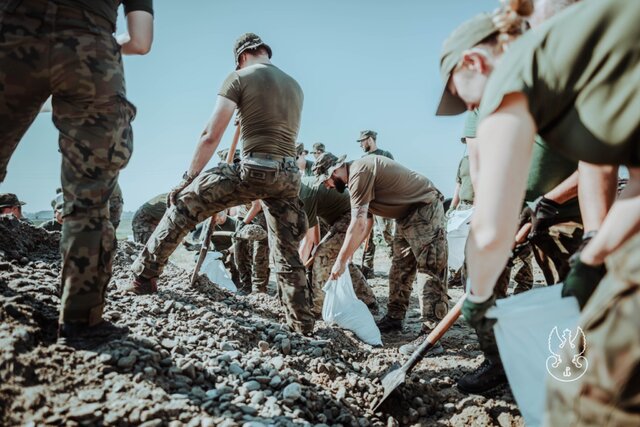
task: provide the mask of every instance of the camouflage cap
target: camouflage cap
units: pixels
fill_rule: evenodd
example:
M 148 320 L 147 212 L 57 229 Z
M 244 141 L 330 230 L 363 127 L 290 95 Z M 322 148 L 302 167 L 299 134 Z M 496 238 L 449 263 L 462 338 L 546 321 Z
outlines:
M 256 224 L 248 224 L 238 231 L 235 235 L 236 238 L 241 239 L 253 241 L 259 241 L 266 240 L 268 236 L 266 230 L 262 227 Z
M 444 89 L 436 114 L 440 116 L 447 115 L 455 115 L 460 114 L 467 110 L 465 103 L 459 97 L 455 96 L 449 91 L 447 86 L 452 72 L 462 59 L 464 51 L 468 50 L 475 46 L 490 36 L 498 32 L 490 14 L 480 14 L 460 25 L 444 42 L 440 58 L 440 72 L 442 80 L 444 84 Z
M 269 58 L 273 57 L 272 56 L 272 51 L 270 47 L 265 43 L 262 40 L 259 36 L 253 33 L 244 33 L 235 41 L 234 48 L 234 53 L 236 68 L 236 70 L 239 69 L 239 58 L 242 53 L 248 50 L 256 49 L 261 46 L 264 46 L 268 53 Z
M 329 152 L 325 152 L 318 157 L 314 163 L 312 169 L 313 174 L 315 175 L 318 182 L 324 182 L 329 179 L 334 171 L 345 163 L 346 155 L 339 156 L 339 158 Z
M 324 152 L 326 151 L 325 146 L 323 143 L 318 142 L 313 144 L 313 151 L 315 152 L 320 151 Z
M 372 130 L 364 130 L 360 132 L 360 136 L 357 141 L 359 142 L 364 140 L 370 137 L 374 139 L 375 141 L 377 138 L 377 132 L 376 132 Z
M 300 142 L 295 144 L 297 145 L 295 146 L 296 150 L 296 155 L 299 156 L 305 151 L 304 145 L 305 144 Z
M 21 206 L 27 204 L 24 202 L 20 201 L 16 195 L 12 193 L 4 193 L 0 194 L 0 208 L 9 207 Z

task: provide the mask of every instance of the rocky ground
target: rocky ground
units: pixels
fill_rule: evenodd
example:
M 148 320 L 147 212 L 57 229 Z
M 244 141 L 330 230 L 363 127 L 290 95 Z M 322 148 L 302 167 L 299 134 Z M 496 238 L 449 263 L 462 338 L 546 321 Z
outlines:
M 460 319 L 443 339 L 445 354 L 427 359 L 418 365 L 405 384 L 377 413 L 371 409 L 382 394 L 380 377 L 394 361 L 404 361 L 396 347 L 414 338 L 419 328 L 418 302 L 413 298 L 404 333 L 383 337 L 385 348 L 373 348 L 360 342 L 353 334 L 318 322 L 313 338 L 301 337 L 281 325 L 284 319 L 272 283 L 269 295 L 236 296 L 220 289 L 206 279 L 200 279 L 196 287 L 188 287 L 188 272 L 171 262 L 159 282 L 159 294 L 134 298 L 119 291 L 131 276 L 128 267 L 141 247 L 129 242 L 120 242 L 114 266 L 114 277 L 109 286 L 105 318 L 129 330 L 108 343 L 74 348 L 56 343 L 59 274 L 58 233 L 49 233 L 0 217 L 0 425 L 89 425 L 198 426 L 329 425 L 364 426 L 372 425 L 519 426 L 524 424 L 507 387 L 485 396 L 467 396 L 456 390 L 456 380 L 482 362 L 474 334 Z M 386 276 L 381 273 L 389 267 L 383 251 L 378 252 L 377 276 L 371 282 L 383 308 L 386 304 Z M 450 290 L 453 303 L 460 295 L 462 290 Z

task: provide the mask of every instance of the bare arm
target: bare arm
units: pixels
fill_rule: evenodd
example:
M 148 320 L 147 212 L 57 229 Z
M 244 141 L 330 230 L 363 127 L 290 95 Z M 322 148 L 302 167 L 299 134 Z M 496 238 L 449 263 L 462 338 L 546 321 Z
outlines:
M 583 162 L 579 162 L 579 185 L 578 190 L 581 214 L 585 232 L 595 231 L 599 230 L 616 196 L 618 168 L 617 166 L 601 165 L 595 165 Z
M 577 170 L 554 188 L 544 195 L 545 198 L 553 201 L 559 204 L 563 204 L 574 198 L 578 196 L 578 180 L 579 174 Z
M 133 11 L 126 15 L 127 23 L 128 37 L 118 36 L 117 41 L 122 41 L 121 46 L 123 54 L 132 55 L 145 55 L 150 51 L 153 40 L 153 15 L 145 11 Z
M 582 252 L 580 258 L 583 263 L 594 266 L 600 265 L 604 262 L 606 257 L 621 246 L 629 238 L 640 231 L 640 168 L 629 168 L 630 180 L 617 201 L 613 204 L 600 229 L 593 239 L 589 242 Z
M 475 189 L 475 209 L 468 241 L 466 258 L 469 270 L 472 294 L 484 298 L 489 297 L 498 278 L 507 263 L 518 223 L 518 218 L 523 201 L 533 142 L 536 131 L 535 125 L 529 112 L 526 97 L 521 93 L 507 95 L 498 110 L 484 120 L 478 130 L 478 174 Z
M 461 185 L 460 183 L 456 183 L 456 186 L 453 197 L 451 202 L 450 209 L 455 209 L 458 205 L 460 201 L 459 194 L 460 187 Z
M 197 145 L 188 173 L 192 177 L 199 174 L 209 161 L 215 152 L 236 108 L 236 104 L 232 101 L 222 96 L 218 96 L 216 104 L 213 113 L 202 134 Z
M 300 245 L 299 254 L 304 264 L 308 260 L 311 254 L 314 245 L 317 245 L 320 240 L 320 227 L 318 222 L 315 226 L 308 229 L 306 234 Z
M 367 236 L 367 231 L 369 227 L 367 216 L 368 210 L 368 204 L 352 209 L 351 214 L 351 220 L 348 228 L 346 232 L 345 239 L 332 269 L 330 279 L 335 280 L 345 271 L 346 265 L 362 242 Z
M 262 206 L 259 200 L 254 200 L 253 202 L 252 200 L 252 205 L 244 219 L 245 224 L 249 224 L 262 210 Z

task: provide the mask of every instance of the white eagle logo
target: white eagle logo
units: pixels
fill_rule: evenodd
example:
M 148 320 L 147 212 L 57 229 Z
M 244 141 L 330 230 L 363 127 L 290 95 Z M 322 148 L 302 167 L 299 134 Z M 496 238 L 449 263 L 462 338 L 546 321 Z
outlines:
M 575 333 L 569 329 L 564 329 L 561 336 L 556 325 L 551 331 L 548 340 L 548 349 L 551 354 L 546 361 L 546 368 L 550 375 L 557 380 L 563 382 L 569 382 L 574 381 L 582 377 L 588 368 L 588 361 L 583 355 L 586 349 L 586 338 L 582 329 L 578 326 Z

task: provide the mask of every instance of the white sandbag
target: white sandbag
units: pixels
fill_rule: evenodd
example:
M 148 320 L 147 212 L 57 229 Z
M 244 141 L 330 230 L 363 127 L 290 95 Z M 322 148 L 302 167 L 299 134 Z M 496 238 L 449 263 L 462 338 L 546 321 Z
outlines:
M 578 328 L 579 306 L 575 297 L 561 298 L 562 284 L 552 286 L 540 288 L 504 299 L 499 299 L 494 307 L 487 312 L 487 317 L 498 319 L 494 329 L 500 355 L 513 394 L 527 426 L 533 427 L 542 425 L 545 406 L 547 381 L 556 381 L 567 382 L 577 379 L 582 375 L 574 364 L 581 365 L 583 371 L 587 369 L 588 362 L 582 357 L 577 361 L 573 358 L 566 358 L 561 347 L 570 348 L 575 347 L 575 354 L 579 354 L 582 350 L 579 344 L 583 336 L 582 330 Z
M 323 320 L 330 324 L 335 324 L 345 329 L 351 330 L 364 342 L 371 345 L 382 345 L 381 335 L 373 317 L 368 308 L 364 303 L 357 298 L 353 289 L 349 268 L 347 268 L 343 274 L 336 280 L 329 280 L 323 288 L 325 295 L 322 312 Z
M 447 223 L 448 264 L 449 268 L 456 271 L 461 268 L 465 257 L 465 248 L 467 239 L 470 229 L 471 217 L 473 212 L 473 208 L 465 210 L 457 210 L 453 211 Z
M 222 254 L 214 251 L 209 251 L 206 256 L 201 267 L 201 272 L 205 274 L 211 281 L 219 286 L 232 292 L 237 292 L 237 287 L 229 276 L 222 260 Z

